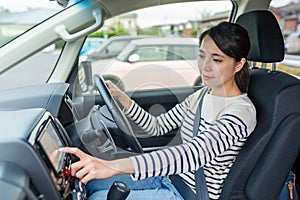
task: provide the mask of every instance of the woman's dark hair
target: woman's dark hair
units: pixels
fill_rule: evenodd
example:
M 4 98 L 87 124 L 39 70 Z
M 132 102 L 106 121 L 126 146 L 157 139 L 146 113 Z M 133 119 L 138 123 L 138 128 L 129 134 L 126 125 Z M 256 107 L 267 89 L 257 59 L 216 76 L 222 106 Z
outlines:
M 223 22 L 207 30 L 201 34 L 199 40 L 201 45 L 203 39 L 206 35 L 210 36 L 221 51 L 228 56 L 234 58 L 238 63 L 242 58 L 246 58 L 250 48 L 250 40 L 247 32 L 244 28 L 237 24 L 227 22 Z M 236 73 L 235 77 L 235 81 L 242 93 L 246 93 L 248 90 L 248 86 L 250 78 L 250 67 L 247 61 L 240 71 Z

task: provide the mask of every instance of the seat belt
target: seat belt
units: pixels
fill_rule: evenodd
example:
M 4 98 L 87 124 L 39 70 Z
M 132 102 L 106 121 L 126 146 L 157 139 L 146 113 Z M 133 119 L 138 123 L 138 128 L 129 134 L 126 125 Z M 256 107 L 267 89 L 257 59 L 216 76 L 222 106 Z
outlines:
M 208 193 L 208 191 L 205 178 L 203 167 L 201 167 L 195 172 L 195 176 L 196 194 L 196 200 L 209 200 Z M 195 116 L 193 128 L 193 135 L 195 136 L 197 135 L 200 123 L 201 113 L 203 101 L 205 95 L 208 91 L 209 88 L 206 88 L 200 99 Z
M 183 180 L 179 175 L 175 174 L 176 175 L 170 175 L 169 178 L 176 189 L 185 200 L 196 200 L 196 196 L 194 192 L 191 189 Z
M 179 175 L 173 175 L 169 176 L 169 177 L 172 182 L 172 183 L 181 195 L 185 200 L 209 200 L 208 193 L 204 172 L 202 167 L 195 172 L 195 176 L 196 194 L 192 191 L 190 187 L 186 185 L 186 184 L 183 180 Z M 196 111 L 193 128 L 193 135 L 196 136 L 198 132 L 200 121 L 201 116 L 201 112 L 204 96 L 210 88 L 206 88 L 200 98 L 199 104 Z

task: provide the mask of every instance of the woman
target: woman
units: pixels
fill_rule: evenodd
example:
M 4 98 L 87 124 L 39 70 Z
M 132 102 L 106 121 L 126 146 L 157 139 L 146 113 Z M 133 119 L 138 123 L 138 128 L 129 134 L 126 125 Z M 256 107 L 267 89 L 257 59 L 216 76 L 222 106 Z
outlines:
M 249 38 L 246 30 L 236 24 L 223 22 L 201 34 L 200 38 L 200 47 L 198 65 L 202 80 L 206 87 L 190 95 L 182 102 L 166 113 L 158 117 L 154 117 L 147 113 L 126 95 L 109 82 L 107 84 L 112 94 L 123 106 L 127 115 L 151 135 L 162 135 L 179 127 L 184 144 L 128 158 L 111 161 L 106 161 L 91 157 L 74 148 L 65 148 L 61 150 L 78 156 L 80 161 L 72 165 L 72 174 L 85 183 L 93 179 L 100 179 L 112 177 L 121 174 L 131 174 L 134 180 L 139 180 L 154 177 L 160 177 L 159 181 L 163 182 L 162 187 L 171 193 L 174 199 L 182 199 L 171 183 L 162 178 L 173 174 L 179 174 L 188 186 L 195 192 L 195 179 L 194 173 L 198 168 L 203 168 L 210 199 L 218 199 L 222 190 L 223 183 L 239 151 L 256 125 L 256 111 L 247 94 L 250 72 L 249 66 L 246 59 L 250 46 Z M 201 94 L 207 87 L 210 91 L 204 96 L 200 123 L 197 135 L 193 137 L 193 123 Z M 146 190 L 138 191 L 146 197 L 151 188 Z M 156 199 L 167 199 L 164 194 Z

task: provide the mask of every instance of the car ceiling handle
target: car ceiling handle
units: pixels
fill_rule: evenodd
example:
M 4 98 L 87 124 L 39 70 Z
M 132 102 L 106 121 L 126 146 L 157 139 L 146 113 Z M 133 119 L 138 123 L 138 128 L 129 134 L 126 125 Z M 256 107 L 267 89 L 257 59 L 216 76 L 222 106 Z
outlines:
M 55 27 L 55 32 L 64 40 L 68 42 L 70 42 L 82 37 L 83 36 L 84 36 L 95 30 L 100 26 L 102 22 L 102 18 L 101 11 L 100 9 L 96 9 L 93 11 L 93 15 L 96 21 L 93 25 L 85 29 L 73 34 L 70 34 L 67 30 L 64 24 L 63 26 L 62 24 Z

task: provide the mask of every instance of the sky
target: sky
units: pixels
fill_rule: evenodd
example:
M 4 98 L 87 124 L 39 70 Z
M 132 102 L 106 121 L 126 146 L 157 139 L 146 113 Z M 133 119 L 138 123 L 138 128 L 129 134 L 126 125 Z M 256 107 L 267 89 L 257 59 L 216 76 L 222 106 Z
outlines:
M 60 7 L 55 0 L 54 1 L 44 0 L 0 0 L 0 8 L 1 6 L 10 10 L 11 11 L 23 11 L 28 9 L 29 8 L 44 8 L 42 7 L 53 8 L 55 9 L 60 8 Z
M 228 8 L 229 11 L 232 5 L 230 1 L 226 2 L 219 2 L 223 4 L 216 7 L 214 6 L 214 2 L 199 2 L 185 3 L 184 6 L 176 4 L 159 6 L 159 12 L 156 7 L 151 8 L 143 9 L 134 13 L 138 14 L 137 22 L 140 26 L 142 23 L 142 28 L 145 27 L 157 24 L 159 21 L 159 24 L 170 24 L 175 23 L 182 22 L 190 20 L 196 20 L 202 18 L 201 13 L 215 13 L 220 11 L 224 11 L 225 8 Z M 201 4 L 201 6 L 198 5 Z
M 210 12 L 208 13 L 216 12 L 220 11 L 220 9 L 224 10 L 224 7 L 228 7 L 228 11 L 232 5 L 230 1 L 229 1 L 215 7 L 213 2 L 202 2 L 194 3 L 196 2 L 189 3 L 185 3 L 183 8 L 182 3 L 180 6 L 176 5 L 167 5 L 159 6 L 159 8 L 148 8 L 146 12 L 145 9 L 135 12 L 138 16 L 137 21 L 138 24 L 141 28 L 148 27 L 159 24 L 165 24 L 185 22 L 191 20 L 201 19 L 201 13 Z M 55 1 L 43 0 L 0 0 L 0 8 L 2 4 L 3 8 L 7 8 L 11 11 L 24 11 L 28 9 L 28 7 L 32 8 L 41 7 L 47 7 L 59 9 L 60 7 Z M 201 6 L 194 6 L 200 3 L 201 3 Z M 215 8 L 212 11 L 211 8 Z M 206 8 L 210 7 L 210 9 Z M 73 0 L 71 1 L 77 1 Z
M 52 6 L 53 4 L 53 8 L 58 8 L 57 4 L 55 1 L 43 0 L 4 0 L 0 0 L 0 6 L 5 5 L 4 7 L 16 10 L 23 10 L 27 8 L 29 4 L 30 7 L 45 7 L 45 4 L 48 8 L 50 3 Z M 282 6 L 292 1 L 296 2 L 298 0 L 272 0 L 272 5 L 276 6 Z M 194 10 L 193 8 L 190 10 Z
M 291 2 L 297 2 L 297 0 L 272 0 L 271 5 L 271 6 L 276 7 L 284 6 L 285 5 Z M 299 3 L 299 0 L 298 1 Z
M 231 4 L 230 2 L 226 2 L 221 7 L 220 5 L 216 6 L 212 6 L 214 2 L 204 2 L 206 3 L 200 2 L 206 4 L 211 8 L 215 8 L 213 10 L 202 8 L 206 6 L 196 6 L 195 7 L 196 3 L 191 3 L 185 4 L 185 8 L 177 5 L 160 6 L 159 12 L 153 8 L 148 9 L 146 13 L 144 9 L 134 13 L 138 14 L 137 22 L 142 28 L 151 26 L 158 23 L 158 20 L 162 24 L 185 22 L 181 19 L 186 19 L 186 21 L 191 20 L 201 19 L 201 14 L 206 12 L 213 13 L 220 11 L 220 9 L 224 10 L 225 6 L 226 7 L 230 8 Z M 23 11 L 28 9 L 29 6 L 31 8 L 44 7 L 56 9 L 62 9 L 55 1 L 43 0 L 0 0 L 0 6 L 7 8 L 12 11 Z M 300 0 L 272 0 L 272 6 L 276 7 L 283 6 L 287 4 L 292 1 L 300 1 Z M 69 0 L 72 1 L 77 1 L 75 0 Z

